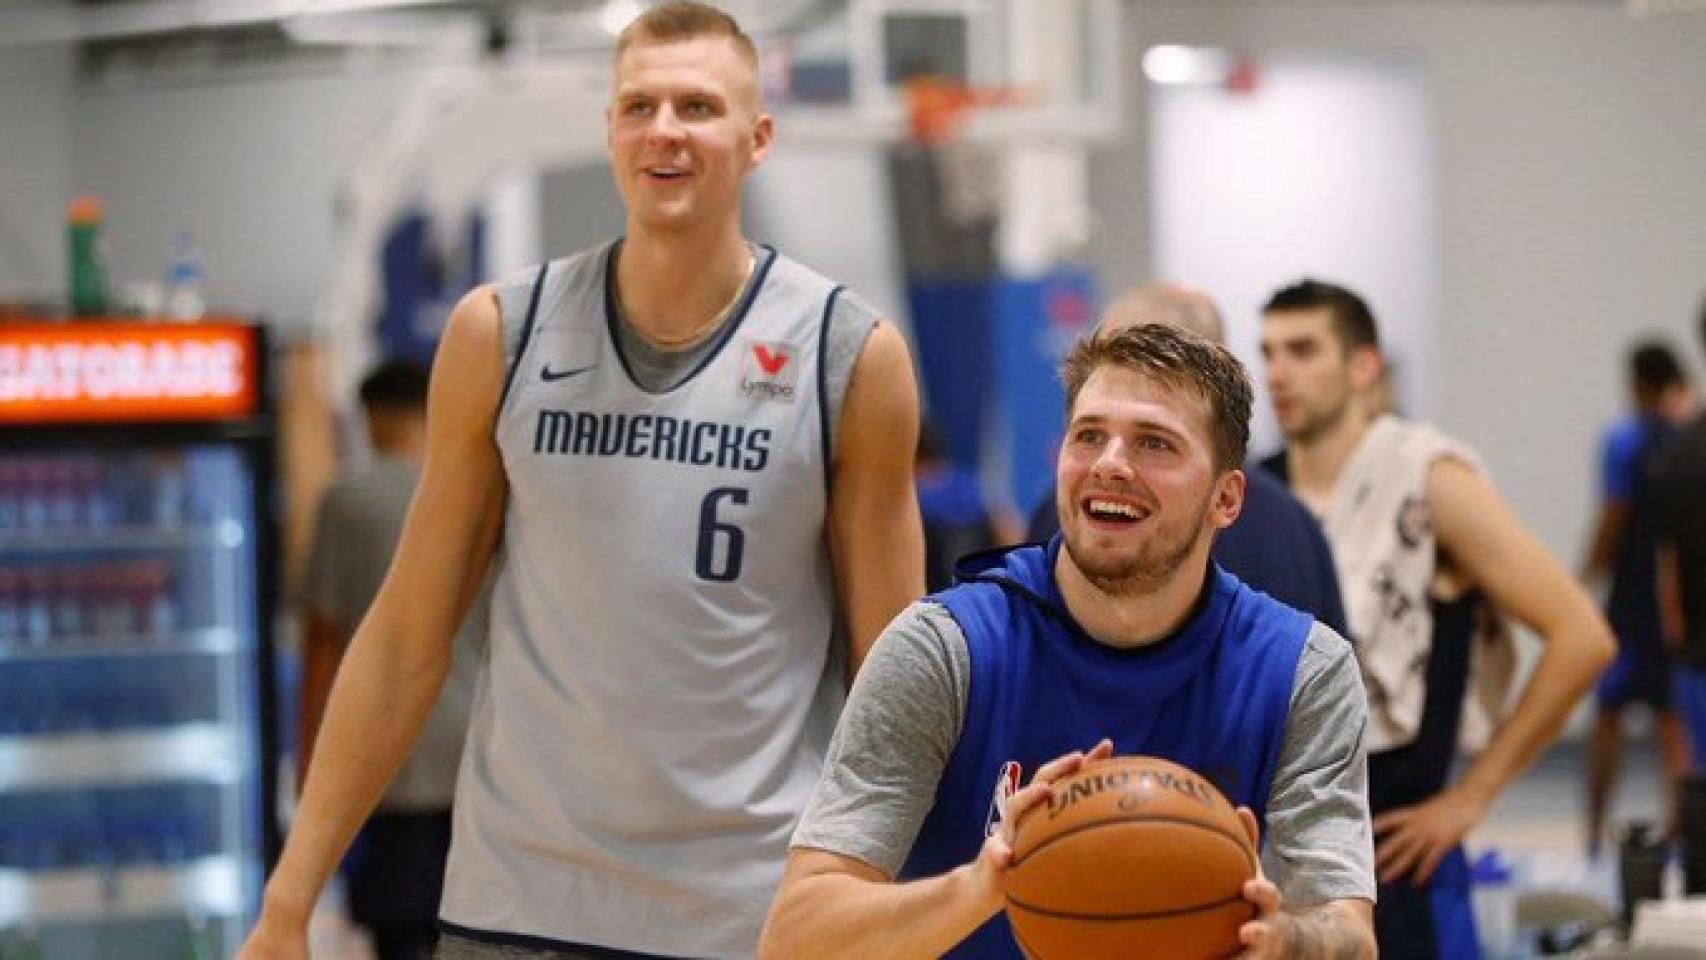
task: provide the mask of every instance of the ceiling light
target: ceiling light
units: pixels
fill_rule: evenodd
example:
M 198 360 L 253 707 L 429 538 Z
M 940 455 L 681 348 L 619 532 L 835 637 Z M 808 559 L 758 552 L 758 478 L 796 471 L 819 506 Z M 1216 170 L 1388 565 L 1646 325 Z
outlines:
M 1169 85 L 1194 84 L 1219 84 L 1226 75 L 1232 59 L 1226 51 L 1218 48 L 1175 45 L 1156 45 L 1144 53 L 1142 64 L 1145 74 L 1153 83 Z

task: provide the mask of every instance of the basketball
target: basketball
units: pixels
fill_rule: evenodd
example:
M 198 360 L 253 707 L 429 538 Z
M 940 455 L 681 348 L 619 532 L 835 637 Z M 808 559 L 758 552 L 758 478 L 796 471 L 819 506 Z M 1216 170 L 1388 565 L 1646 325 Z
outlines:
M 1227 957 L 1239 952 L 1238 928 L 1254 916 L 1254 907 L 1241 896 L 1242 884 L 1256 875 L 1257 857 L 1231 803 L 1205 778 L 1178 764 L 1152 757 L 1121 757 L 1092 763 L 1056 782 L 1049 803 L 1030 812 L 1017 824 L 1013 861 L 1005 877 L 1006 908 L 1016 937 L 1031 960 L 1185 960 Z

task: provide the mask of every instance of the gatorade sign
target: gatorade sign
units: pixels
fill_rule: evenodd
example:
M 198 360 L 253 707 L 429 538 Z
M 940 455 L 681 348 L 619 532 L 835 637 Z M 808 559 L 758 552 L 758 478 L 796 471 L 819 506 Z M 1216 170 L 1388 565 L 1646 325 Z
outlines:
M 259 343 L 255 328 L 232 323 L 166 324 L 73 322 L 60 325 L 0 325 L 0 423 L 83 422 L 231 419 L 250 415 L 258 408 Z

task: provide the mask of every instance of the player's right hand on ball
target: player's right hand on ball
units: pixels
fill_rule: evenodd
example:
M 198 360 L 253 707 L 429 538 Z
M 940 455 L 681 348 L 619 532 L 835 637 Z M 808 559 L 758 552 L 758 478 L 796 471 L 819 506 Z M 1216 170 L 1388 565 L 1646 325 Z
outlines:
M 1103 739 L 1088 752 L 1074 751 L 1051 761 L 1040 767 L 1030 782 L 1007 799 L 998 826 L 985 841 L 973 869 L 987 893 L 999 899 L 1001 895 L 1001 876 L 1011 864 L 1018 825 L 1031 810 L 1047 803 L 1056 781 L 1077 771 L 1086 763 L 1106 759 L 1113 754 L 1113 745 L 1110 739 Z

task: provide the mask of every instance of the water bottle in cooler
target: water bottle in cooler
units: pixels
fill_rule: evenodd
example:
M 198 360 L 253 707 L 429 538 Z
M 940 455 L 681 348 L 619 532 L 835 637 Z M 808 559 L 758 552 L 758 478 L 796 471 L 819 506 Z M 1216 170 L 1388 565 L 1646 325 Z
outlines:
M 179 619 L 177 601 L 172 589 L 170 564 L 164 559 L 157 558 L 139 563 L 136 576 L 137 591 L 137 612 L 149 631 L 159 640 L 179 627 Z
M 186 479 L 182 460 L 177 456 L 165 455 L 156 458 L 151 471 L 151 501 L 149 505 L 149 520 L 151 525 L 160 529 L 174 529 L 182 525 L 186 486 Z
M 106 475 L 99 459 L 92 455 L 76 458 L 74 472 L 84 525 L 91 530 L 99 531 L 106 530 L 118 522 L 118 508 Z
M 87 572 L 85 568 L 73 565 L 63 565 L 53 569 L 54 587 L 52 621 L 55 635 L 63 640 L 68 639 L 75 641 L 87 633 L 86 611 L 87 595 Z
M 82 496 L 77 484 L 77 471 L 71 458 L 59 456 L 44 460 L 43 477 L 46 487 L 47 525 L 49 529 L 61 532 L 76 531 L 82 527 Z
M 30 645 L 45 645 L 51 640 L 53 633 L 53 582 L 49 571 L 46 567 L 34 566 L 22 570 L 22 595 L 21 614 L 23 639 Z
M 49 513 L 46 462 L 39 458 L 25 458 L 18 461 L 17 470 L 17 481 L 18 525 L 20 529 L 32 532 L 45 531 L 49 526 Z
M 20 514 L 22 481 L 20 463 L 12 459 L 0 459 L 0 533 L 16 530 L 22 527 Z
M 0 646 L 20 643 L 23 637 L 21 610 L 22 584 L 19 574 L 11 568 L 0 567 Z

